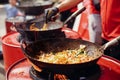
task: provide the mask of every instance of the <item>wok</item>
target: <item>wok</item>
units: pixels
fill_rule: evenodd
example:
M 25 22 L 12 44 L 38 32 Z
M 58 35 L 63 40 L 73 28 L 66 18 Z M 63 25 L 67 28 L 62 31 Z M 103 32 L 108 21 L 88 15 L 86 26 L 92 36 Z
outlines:
M 67 34 L 71 32 L 72 33 L 75 35 L 78 35 L 77 32 L 71 30 L 67 28 L 62 27 L 65 26 L 63 25 L 69 22 L 69 20 L 70 20 L 75 17 L 80 13 L 82 13 L 85 9 L 85 7 L 81 8 L 83 9 L 78 10 L 69 17 L 64 23 L 62 22 L 49 22 L 47 23 L 48 27 L 48 30 L 40 31 L 31 31 L 30 29 L 30 25 L 34 23 L 35 23 L 36 27 L 40 29 L 41 28 L 42 28 L 45 22 L 44 15 L 40 16 L 39 18 L 30 20 L 23 23 L 17 23 L 14 25 L 16 29 L 21 35 L 23 38 L 24 38 L 28 41 L 33 41 L 49 38 L 63 37 L 67 36 Z M 69 37 L 71 37 L 70 35 Z M 75 36 L 74 38 L 76 38 Z M 73 39 L 73 36 L 72 37 Z
M 48 25 L 48 30 L 40 31 L 32 31 L 31 32 L 30 27 L 33 23 L 34 22 L 26 22 L 24 23 L 17 23 L 16 22 L 15 27 L 18 33 L 19 32 L 21 35 L 21 37 L 28 41 L 35 41 L 48 38 L 62 37 L 66 37 L 65 36 L 64 32 L 61 31 L 62 27 L 61 28 L 62 24 L 61 22 L 49 22 Z M 35 26 L 40 29 L 41 28 L 43 27 L 44 23 L 44 21 L 39 21 L 41 22 L 37 22 L 34 24 L 38 26 Z
M 42 31 L 31 31 L 30 29 L 30 25 L 34 23 L 32 22 L 33 23 L 26 22 L 28 23 L 17 23 L 16 22 L 15 27 L 18 33 L 19 32 L 22 40 L 23 39 L 24 39 L 29 42 L 37 41 L 42 39 L 53 38 L 65 37 L 64 38 L 66 37 L 67 38 L 71 38 L 75 39 L 80 38 L 79 34 L 77 32 L 70 29 L 66 27 L 62 27 L 61 28 L 62 24 L 61 22 L 49 22 L 48 25 L 48 30 Z M 44 24 L 44 21 L 39 21 L 41 22 L 37 22 L 36 25 L 40 25 L 36 27 L 41 28 L 42 28 Z
M 21 44 L 21 49 L 22 49 L 25 55 L 32 64 L 35 69 L 38 70 L 41 69 L 49 72 L 60 73 L 72 72 L 77 71 L 82 71 L 88 69 L 92 68 L 91 67 L 96 65 L 96 63 L 103 54 L 104 49 L 108 48 L 113 45 L 118 44 L 119 41 L 120 43 L 120 37 L 117 38 L 109 42 L 103 46 L 99 46 L 93 43 L 79 39 L 62 38 L 56 38 L 43 40 L 39 41 L 29 44 L 25 44 L 25 43 L 23 40 Z M 94 54 L 98 54 L 100 55 L 94 58 L 96 59 L 86 62 L 82 63 L 70 64 L 60 64 L 48 63 L 40 61 L 35 57 L 40 51 L 43 51 L 44 53 L 45 54 L 52 51 L 52 52 L 56 52 L 55 53 L 63 50 L 74 49 L 78 49 L 81 44 L 86 45 L 85 51 L 88 53 L 86 54 L 92 57 Z M 38 69 L 37 69 L 36 68 L 37 65 L 37 68 L 40 68 Z
M 43 13 L 44 13 L 44 9 L 51 7 L 52 7 L 53 3 L 52 1 L 36 0 L 30 0 L 32 1 L 28 0 L 21 1 L 23 0 L 19 1 L 19 5 L 15 6 L 20 10 L 26 15 L 39 15 Z

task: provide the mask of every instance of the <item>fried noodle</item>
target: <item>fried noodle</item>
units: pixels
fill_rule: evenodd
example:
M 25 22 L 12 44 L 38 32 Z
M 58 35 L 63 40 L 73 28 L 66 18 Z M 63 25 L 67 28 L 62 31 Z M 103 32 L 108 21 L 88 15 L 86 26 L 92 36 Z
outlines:
M 98 54 L 93 56 L 87 55 L 87 52 L 85 50 L 86 46 L 84 45 L 80 45 L 80 48 L 79 49 L 71 50 L 64 50 L 60 52 L 55 53 L 53 52 L 48 53 L 44 53 L 40 55 L 35 56 L 39 59 L 37 60 L 48 63 L 61 64 L 69 64 L 82 63 L 90 61 L 95 59 L 97 55 L 98 57 L 99 55 Z M 41 51 L 40 53 L 42 53 Z

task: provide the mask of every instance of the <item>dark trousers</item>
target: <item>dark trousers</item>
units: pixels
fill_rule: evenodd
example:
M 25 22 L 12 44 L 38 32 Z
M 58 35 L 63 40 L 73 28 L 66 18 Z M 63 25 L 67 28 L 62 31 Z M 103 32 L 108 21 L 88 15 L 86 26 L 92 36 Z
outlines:
M 115 58 L 119 60 L 120 60 L 120 44 L 119 44 L 117 45 L 116 45 L 112 47 L 111 47 L 108 49 L 104 50 L 104 54 Z M 102 43 L 103 45 L 108 42 L 107 40 L 103 39 L 102 38 Z

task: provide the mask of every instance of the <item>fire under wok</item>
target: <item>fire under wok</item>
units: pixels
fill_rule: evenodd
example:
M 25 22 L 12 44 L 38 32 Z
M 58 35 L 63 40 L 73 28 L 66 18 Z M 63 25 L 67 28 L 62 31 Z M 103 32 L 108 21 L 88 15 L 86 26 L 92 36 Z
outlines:
M 59 73 L 63 73 L 76 71 L 80 71 L 88 69 L 92 68 L 91 67 L 96 65 L 96 63 L 103 54 L 104 49 L 108 47 L 119 43 L 117 42 L 120 41 L 120 37 L 114 40 L 109 42 L 103 46 L 99 46 L 95 44 L 88 41 L 86 41 L 79 39 L 62 38 L 55 38 L 47 39 L 39 41 L 33 42 L 35 43 L 27 44 L 25 43 L 23 39 L 21 43 L 21 48 L 23 51 L 25 55 L 35 68 L 36 70 L 43 69 L 41 70 L 45 70 L 49 72 Z M 58 53 L 58 52 L 62 52 L 63 50 L 67 51 L 65 50 L 75 50 L 79 49 L 81 45 L 85 45 L 85 47 L 84 51 L 86 52 L 85 55 L 86 55 L 92 58 L 82 62 L 72 63 L 67 64 L 67 63 L 58 64 L 56 63 L 52 63 L 41 61 L 36 56 L 44 54 L 51 54 L 49 53 L 53 52 L 52 54 L 54 55 Z M 76 59 L 72 58 L 73 61 Z M 40 69 L 37 69 L 36 68 L 36 67 L 38 68 Z M 69 58 L 70 57 L 66 58 L 69 59 Z M 62 54 L 64 54 L 63 52 Z M 81 53 L 83 54 L 85 53 Z M 64 59 L 63 60 L 64 62 Z

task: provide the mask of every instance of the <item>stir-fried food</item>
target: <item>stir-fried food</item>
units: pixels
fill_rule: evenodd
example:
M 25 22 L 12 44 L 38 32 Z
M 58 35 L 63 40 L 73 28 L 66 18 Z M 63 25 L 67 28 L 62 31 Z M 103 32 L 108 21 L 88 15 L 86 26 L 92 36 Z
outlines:
M 34 23 L 30 25 L 30 30 L 33 31 L 39 31 L 40 29 L 35 26 L 35 23 Z
M 61 64 L 69 64 L 82 63 L 90 61 L 95 59 L 96 57 L 95 56 L 96 56 L 100 56 L 96 54 L 93 58 L 93 56 L 88 55 L 85 49 L 87 47 L 84 45 L 80 45 L 80 48 L 75 50 L 64 50 L 60 52 L 54 53 L 55 52 L 46 53 L 48 54 L 44 53 L 40 55 L 35 56 L 39 59 L 37 60 L 48 63 Z M 40 53 L 42 53 L 41 51 Z
M 36 24 L 34 23 L 30 25 L 30 31 L 42 31 L 47 30 L 47 23 L 46 25 L 45 23 L 41 29 L 37 28 L 38 27 L 34 25 Z
M 43 30 L 47 30 L 47 23 L 44 23 L 43 27 L 41 28 L 42 32 Z

